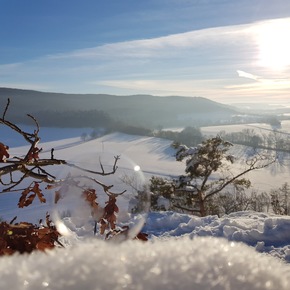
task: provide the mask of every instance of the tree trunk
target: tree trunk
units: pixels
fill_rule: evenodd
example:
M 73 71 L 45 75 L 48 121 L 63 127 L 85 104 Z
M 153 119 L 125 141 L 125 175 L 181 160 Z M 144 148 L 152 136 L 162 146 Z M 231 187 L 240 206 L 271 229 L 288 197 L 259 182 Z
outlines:
M 201 217 L 205 217 L 206 215 L 205 202 L 203 194 L 203 192 L 199 192 L 198 195 L 199 199 L 200 215 Z

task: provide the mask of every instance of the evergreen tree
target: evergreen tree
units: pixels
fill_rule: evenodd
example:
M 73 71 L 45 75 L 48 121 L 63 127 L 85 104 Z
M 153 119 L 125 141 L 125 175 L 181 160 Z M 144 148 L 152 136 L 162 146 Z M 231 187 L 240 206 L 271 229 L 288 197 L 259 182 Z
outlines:
M 250 187 L 251 184 L 249 180 L 243 177 L 247 173 L 253 170 L 265 167 L 274 161 L 268 160 L 265 156 L 257 155 L 246 161 L 247 168 L 236 174 L 232 171 L 232 165 L 236 160 L 234 156 L 229 153 L 230 148 L 233 146 L 230 142 L 226 141 L 219 137 L 216 137 L 206 140 L 196 147 L 189 148 L 180 144 L 176 154 L 176 160 L 179 161 L 185 160 L 186 167 L 185 170 L 186 175 L 181 175 L 176 182 L 176 190 L 175 195 L 180 197 L 175 205 L 177 208 L 196 213 L 205 217 L 208 213 L 207 204 L 212 197 L 222 192 L 225 188 L 232 187 L 232 189 L 242 190 Z

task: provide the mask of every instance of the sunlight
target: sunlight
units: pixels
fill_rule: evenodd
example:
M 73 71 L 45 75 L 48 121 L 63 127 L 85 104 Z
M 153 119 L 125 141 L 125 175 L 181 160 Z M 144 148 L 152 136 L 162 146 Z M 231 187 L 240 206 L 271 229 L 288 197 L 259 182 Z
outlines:
M 290 26 L 290 20 L 285 20 L 283 21 L 274 21 L 260 27 L 258 34 L 259 57 L 260 61 L 260 65 L 267 67 L 274 70 L 284 70 L 288 66 L 290 66 L 290 40 L 289 36 Z
M 135 165 L 134 167 L 134 171 L 138 172 L 139 170 L 140 172 L 140 168 L 141 169 L 139 165 Z

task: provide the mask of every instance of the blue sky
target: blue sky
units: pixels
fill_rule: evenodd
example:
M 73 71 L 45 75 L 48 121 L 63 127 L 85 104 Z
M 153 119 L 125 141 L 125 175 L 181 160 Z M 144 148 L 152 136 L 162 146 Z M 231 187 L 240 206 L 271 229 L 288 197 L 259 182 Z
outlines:
M 88 0 L 84 1 L 68 0 L 0 0 L 0 86 L 56 92 L 79 93 L 105 93 L 121 95 L 130 94 L 151 94 L 163 96 L 173 95 L 188 96 L 203 96 L 219 102 L 228 103 L 250 102 L 289 103 L 290 75 L 290 36 L 290 0 L 242 0 L 238 1 L 226 0 L 101 0 Z

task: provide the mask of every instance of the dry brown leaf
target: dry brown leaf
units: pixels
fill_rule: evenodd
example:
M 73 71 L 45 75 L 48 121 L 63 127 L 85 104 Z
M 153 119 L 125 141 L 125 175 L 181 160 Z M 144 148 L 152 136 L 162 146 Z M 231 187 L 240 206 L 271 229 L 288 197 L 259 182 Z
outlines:
M 8 151 L 9 147 L 8 146 L 3 144 L 4 143 L 0 143 L 0 162 L 5 162 L 6 158 L 9 158 L 9 155 Z

